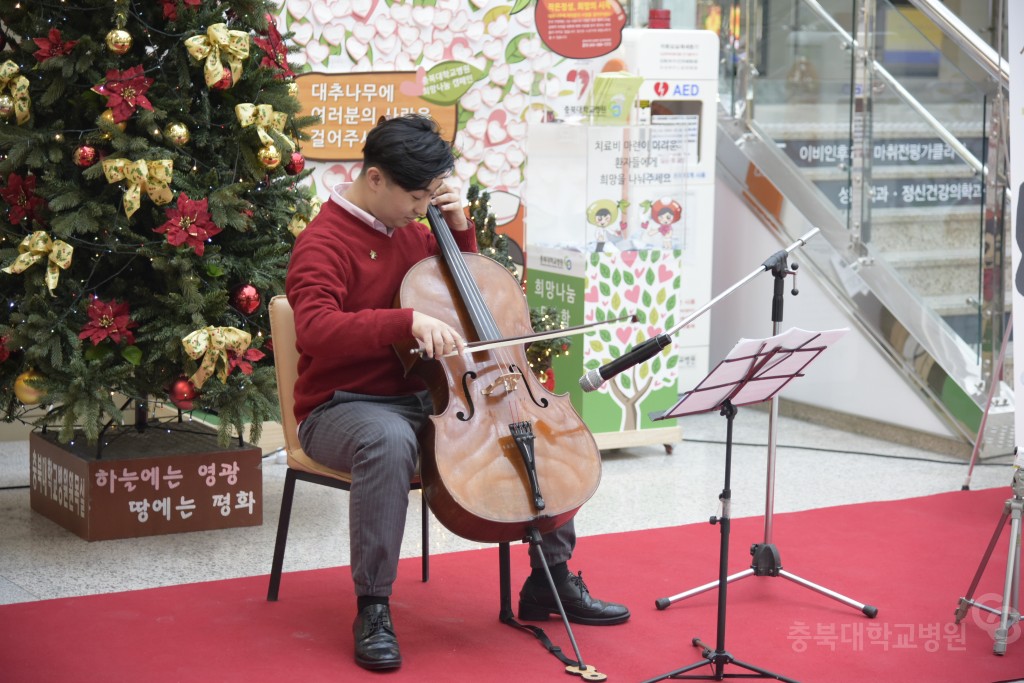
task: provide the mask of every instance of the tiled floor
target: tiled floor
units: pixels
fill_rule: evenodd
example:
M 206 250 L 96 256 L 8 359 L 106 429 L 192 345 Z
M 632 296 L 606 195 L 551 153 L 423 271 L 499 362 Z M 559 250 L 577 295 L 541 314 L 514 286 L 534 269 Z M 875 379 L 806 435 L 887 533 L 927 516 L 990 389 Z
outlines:
M 27 442 L 2 442 L 0 454 L 0 604 L 264 574 L 269 571 L 285 469 L 273 452 L 264 459 L 264 522 L 262 526 L 89 543 L 29 509 Z M 958 490 L 967 482 L 968 466 L 961 460 L 781 417 L 778 427 L 773 513 L 868 501 L 890 500 Z M 718 496 L 723 487 L 726 420 L 715 412 L 682 418 L 683 439 L 669 455 L 661 445 L 603 452 L 604 473 L 600 489 L 576 516 L 580 536 L 704 521 L 718 512 Z M 285 571 L 347 564 L 347 493 L 298 483 Z M 764 516 L 768 489 L 766 485 L 768 416 L 764 411 L 741 408 L 734 422 L 732 490 L 732 517 Z M 971 489 L 1005 487 L 1011 496 L 1012 457 L 1008 455 L 977 464 L 969 481 Z M 431 552 L 435 554 L 479 546 L 452 535 L 434 520 L 431 530 Z M 419 555 L 419 494 L 411 505 L 403 555 Z M 991 510 L 994 525 L 1003 510 Z M 742 538 L 742 545 L 763 540 Z M 991 526 L 977 532 L 987 537 Z

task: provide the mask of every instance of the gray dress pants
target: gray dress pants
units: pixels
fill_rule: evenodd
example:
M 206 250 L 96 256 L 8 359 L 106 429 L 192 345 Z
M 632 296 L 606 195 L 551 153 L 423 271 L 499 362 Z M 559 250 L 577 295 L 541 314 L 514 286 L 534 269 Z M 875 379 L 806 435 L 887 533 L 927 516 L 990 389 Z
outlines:
M 416 469 L 419 450 L 417 437 L 433 410 L 427 392 L 401 397 L 384 397 L 337 391 L 331 400 L 317 407 L 300 425 L 299 435 L 302 448 L 309 457 L 330 468 L 351 473 L 352 481 L 349 502 L 350 561 L 356 596 L 390 596 L 396 575 L 409 498 L 409 483 Z M 543 537 L 542 550 L 548 564 L 553 565 L 570 559 L 576 540 L 574 525 L 571 521 Z M 530 548 L 530 565 L 541 567 L 541 558 Z

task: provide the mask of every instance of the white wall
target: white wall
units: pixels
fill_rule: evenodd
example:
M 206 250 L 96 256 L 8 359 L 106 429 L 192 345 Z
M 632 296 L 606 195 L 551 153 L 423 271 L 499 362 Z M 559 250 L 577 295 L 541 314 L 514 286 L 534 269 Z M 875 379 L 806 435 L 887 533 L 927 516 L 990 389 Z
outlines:
M 814 282 L 808 271 L 797 275 L 798 296 L 791 296 L 792 278 L 787 278 L 781 332 L 794 326 L 812 331 L 848 327 L 850 331 L 809 366 L 805 377 L 795 379 L 782 393 L 782 398 L 945 437 L 954 436 L 950 429 L 926 404 L 916 389 L 893 368 L 891 364 L 873 344 L 831 300 L 830 295 Z M 779 243 L 728 184 L 718 180 L 716 190 L 712 298 L 748 276 L 773 254 L 789 245 Z M 741 338 L 771 337 L 773 328 L 771 307 L 775 278 L 765 271 L 715 305 L 706 315 L 711 315 L 711 367 L 722 359 Z M 801 263 L 799 248 L 790 255 L 790 263 Z

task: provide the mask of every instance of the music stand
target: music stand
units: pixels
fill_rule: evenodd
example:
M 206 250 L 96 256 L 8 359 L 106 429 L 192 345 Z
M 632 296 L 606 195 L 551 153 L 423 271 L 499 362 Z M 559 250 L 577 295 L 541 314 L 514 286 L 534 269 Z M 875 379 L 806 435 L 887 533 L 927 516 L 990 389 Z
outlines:
M 833 342 L 846 333 L 846 328 L 815 333 L 793 327 L 786 332 L 767 339 L 740 340 L 730 353 L 692 390 L 685 393 L 673 407 L 650 416 L 654 421 L 718 409 L 727 419 L 724 484 L 720 497 L 721 517 L 712 517 L 710 522 L 720 526 L 720 546 L 716 645 L 714 650 L 695 636 L 690 643 L 702 649 L 701 660 L 643 682 L 651 683 L 669 678 L 683 679 L 721 680 L 725 678 L 768 678 L 795 683 L 794 680 L 736 659 L 725 648 L 725 642 L 731 495 L 731 461 L 733 422 L 738 407 L 770 400 L 795 378 L 803 375 L 804 369 Z M 680 675 L 706 665 L 712 666 L 715 672 L 710 675 Z M 725 673 L 724 668 L 728 663 L 756 673 Z

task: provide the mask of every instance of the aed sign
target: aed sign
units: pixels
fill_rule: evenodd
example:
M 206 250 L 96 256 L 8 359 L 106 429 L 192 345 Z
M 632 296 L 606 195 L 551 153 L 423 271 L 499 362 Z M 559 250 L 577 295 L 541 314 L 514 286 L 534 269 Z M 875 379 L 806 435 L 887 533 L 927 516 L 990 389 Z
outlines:
M 697 98 L 700 94 L 700 85 L 697 83 L 677 83 L 673 84 L 663 81 L 654 82 L 654 92 L 658 97 L 691 98 Z

